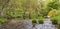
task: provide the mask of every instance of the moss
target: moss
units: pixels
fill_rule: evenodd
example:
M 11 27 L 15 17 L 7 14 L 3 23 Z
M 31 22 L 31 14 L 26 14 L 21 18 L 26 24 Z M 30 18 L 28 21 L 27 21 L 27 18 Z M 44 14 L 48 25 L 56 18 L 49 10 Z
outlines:
M 43 19 L 40 19 L 38 20 L 39 24 L 43 24 L 44 23 Z
M 32 19 L 32 23 L 36 23 L 36 19 Z
M 7 21 L 7 19 L 5 18 L 0 18 L 0 23 L 3 23 Z
M 50 20 L 53 22 L 51 23 L 55 25 L 58 24 L 58 21 L 59 20 L 55 19 Z

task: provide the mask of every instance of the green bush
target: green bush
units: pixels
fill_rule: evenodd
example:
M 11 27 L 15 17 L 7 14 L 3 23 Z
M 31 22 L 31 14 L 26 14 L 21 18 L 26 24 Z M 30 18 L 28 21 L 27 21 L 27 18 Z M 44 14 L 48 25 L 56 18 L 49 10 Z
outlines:
M 37 23 L 35 17 L 33 20 L 32 18 L 32 24 L 34 28 L 36 23 Z
M 58 21 L 59 20 L 55 19 L 50 20 L 53 22 L 51 23 L 55 25 L 58 24 Z
M 38 20 L 39 24 L 43 24 L 44 23 L 43 19 L 40 19 Z
M 54 19 L 57 20 L 57 23 L 59 23 L 60 24 L 60 10 L 57 10 L 56 14 L 55 15 L 53 15 L 53 17 L 51 18 L 52 20 Z M 56 22 L 56 21 L 55 22 Z
M 32 19 L 32 23 L 36 23 L 36 19 Z
M 3 23 L 7 21 L 7 19 L 5 18 L 0 18 L 0 23 Z

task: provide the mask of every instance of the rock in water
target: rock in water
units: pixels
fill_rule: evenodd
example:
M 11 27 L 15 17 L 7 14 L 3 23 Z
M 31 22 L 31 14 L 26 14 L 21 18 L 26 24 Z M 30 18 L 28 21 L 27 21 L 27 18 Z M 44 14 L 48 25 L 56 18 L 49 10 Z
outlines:
M 1 29 L 32 29 L 32 21 L 30 20 L 11 20 L 11 21 L 5 24 L 3 24 Z

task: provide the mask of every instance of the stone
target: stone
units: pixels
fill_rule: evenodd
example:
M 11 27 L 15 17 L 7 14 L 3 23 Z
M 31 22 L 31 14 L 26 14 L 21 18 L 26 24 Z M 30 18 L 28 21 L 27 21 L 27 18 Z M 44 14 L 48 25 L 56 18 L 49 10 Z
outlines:
M 30 20 L 11 20 L 10 22 L 3 24 L 1 29 L 32 29 L 32 21 Z

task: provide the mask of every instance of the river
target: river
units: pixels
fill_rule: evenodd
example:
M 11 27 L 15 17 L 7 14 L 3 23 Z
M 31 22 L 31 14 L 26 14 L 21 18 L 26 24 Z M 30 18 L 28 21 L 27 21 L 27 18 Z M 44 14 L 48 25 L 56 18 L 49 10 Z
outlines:
M 44 23 L 42 24 L 37 23 L 34 28 L 35 29 L 55 29 L 55 25 L 53 25 L 49 18 L 43 19 L 44 21 Z M 37 22 L 38 22 L 38 21 L 37 20 Z

